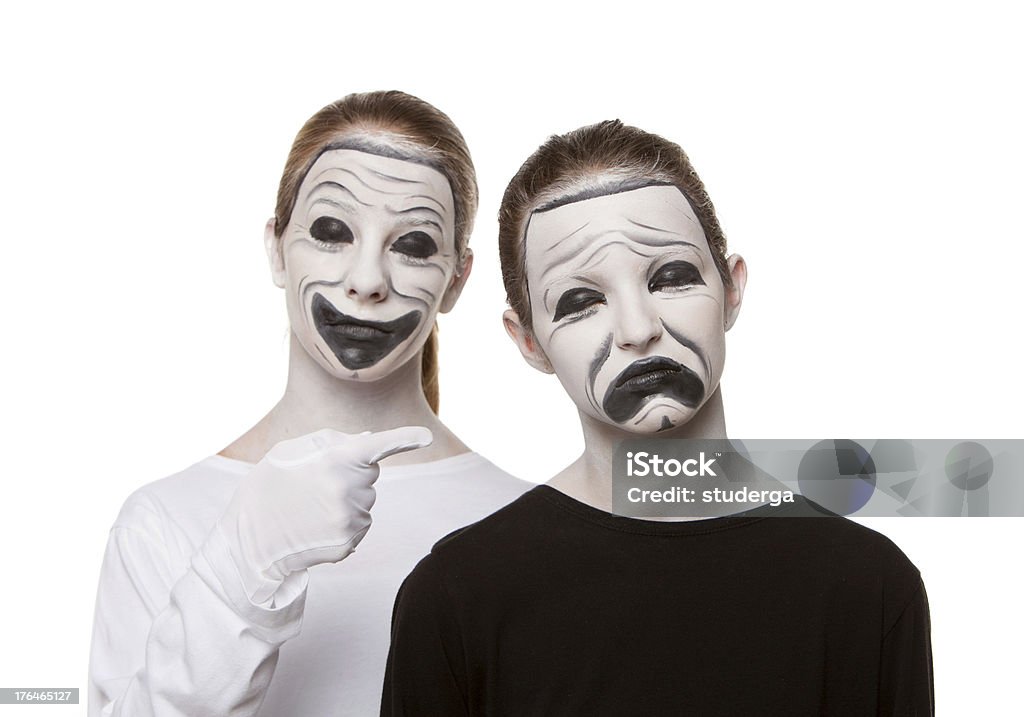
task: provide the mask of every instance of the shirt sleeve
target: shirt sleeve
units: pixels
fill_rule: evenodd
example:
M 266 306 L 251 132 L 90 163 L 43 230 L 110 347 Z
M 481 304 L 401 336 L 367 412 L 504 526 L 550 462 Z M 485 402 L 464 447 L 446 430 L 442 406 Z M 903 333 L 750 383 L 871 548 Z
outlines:
M 879 715 L 886 717 L 932 717 L 935 712 L 929 609 L 924 583 L 920 582 L 915 592 L 883 639 L 880 692 L 879 697 Z
M 383 689 L 381 712 L 382 717 L 412 716 L 469 716 L 466 695 L 466 663 L 461 634 L 450 597 L 444 587 L 434 556 L 430 555 L 423 559 L 406 579 L 397 595 L 392 619 L 391 646 L 388 658 Z
M 306 571 L 287 579 L 269 606 L 255 605 L 247 599 L 225 540 L 216 527 L 194 556 L 180 556 L 152 530 L 116 525 L 110 534 L 102 566 L 96 604 L 89 672 L 89 716 L 116 715 L 136 717 L 213 716 L 241 717 L 256 714 L 272 677 L 280 645 L 298 633 L 304 608 Z

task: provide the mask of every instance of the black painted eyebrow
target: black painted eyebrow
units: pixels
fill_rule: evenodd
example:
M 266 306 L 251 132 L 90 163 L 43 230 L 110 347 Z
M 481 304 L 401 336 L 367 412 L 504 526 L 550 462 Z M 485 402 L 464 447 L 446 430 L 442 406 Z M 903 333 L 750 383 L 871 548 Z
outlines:
M 383 179 L 400 183 L 413 184 L 422 184 L 421 180 L 414 180 L 395 176 L 376 170 L 365 168 L 373 174 Z
M 429 225 L 435 227 L 442 236 L 444 235 L 444 231 L 440 224 L 433 220 L 423 218 L 409 217 L 404 223 L 409 225 L 416 226 Z
M 404 223 L 414 225 L 429 225 L 435 227 L 442 236 L 444 236 L 444 230 L 441 223 L 432 219 L 428 219 L 424 217 L 409 216 L 412 212 L 421 211 L 429 212 L 437 217 L 442 223 L 444 220 L 440 213 L 429 207 L 421 206 L 412 207 L 401 210 L 397 210 L 385 205 L 385 209 L 393 216 L 400 217 Z
M 700 247 L 694 244 L 680 240 L 680 244 L 686 245 L 692 248 L 693 250 L 694 257 L 700 265 L 698 270 L 702 277 L 702 279 L 706 269 L 705 258 Z M 692 264 L 692 262 L 681 258 L 679 261 L 685 261 Z M 652 275 L 656 270 L 651 266 L 651 271 Z M 661 266 L 657 268 L 660 270 Z
M 604 250 L 613 246 L 620 245 L 625 246 L 630 252 L 649 259 L 652 255 L 645 254 L 630 246 L 628 241 L 623 240 L 618 240 L 605 243 L 595 249 L 591 245 L 585 244 L 573 251 L 570 255 L 550 264 L 540 275 L 539 279 L 543 280 L 545 276 L 553 270 L 561 266 L 575 258 L 588 249 L 592 249 L 594 253 Z
M 338 182 L 330 180 L 325 180 L 314 186 L 306 196 L 307 202 L 314 193 L 322 188 L 332 188 L 337 189 L 346 193 L 354 199 L 359 204 L 363 206 L 372 206 L 372 204 L 363 201 L 346 186 Z
M 405 195 L 405 191 L 386 191 L 369 184 L 361 177 L 356 173 L 345 167 L 332 166 L 326 168 L 315 177 L 314 181 L 324 174 L 331 171 L 340 172 L 351 176 L 358 183 L 370 190 L 377 193 L 391 196 L 400 195 Z M 368 172 L 373 173 L 373 170 L 364 167 Z
M 336 208 L 344 210 L 353 214 L 357 213 L 358 210 L 355 205 L 346 202 L 342 202 L 329 197 L 321 197 L 310 204 L 310 209 L 318 204 L 326 204 Z
M 652 238 L 639 237 L 629 237 L 631 241 L 647 246 L 658 247 L 663 247 L 675 245 L 682 245 L 691 247 L 699 253 L 701 248 L 700 246 L 691 242 L 682 239 L 660 240 Z M 673 233 L 674 237 L 678 235 Z
M 422 199 L 430 201 L 438 205 L 443 213 L 448 212 L 442 202 L 433 197 L 426 195 L 418 194 L 416 195 L 409 195 L 409 199 Z
M 627 221 L 637 227 L 661 233 L 677 235 L 677 233 L 671 230 L 653 226 L 654 225 L 649 225 L 639 222 L 627 217 Z M 683 216 L 692 223 L 695 223 L 692 218 L 684 214 Z
M 544 251 L 546 253 L 555 249 L 563 242 L 567 240 L 573 236 L 587 227 L 591 223 L 589 220 L 582 225 L 557 241 L 550 247 Z
M 442 214 L 430 207 L 422 206 L 415 206 L 400 210 L 397 210 L 387 206 L 386 207 L 389 213 L 396 215 L 408 214 L 413 212 L 420 211 L 428 212 L 436 216 L 440 222 L 445 220 Z

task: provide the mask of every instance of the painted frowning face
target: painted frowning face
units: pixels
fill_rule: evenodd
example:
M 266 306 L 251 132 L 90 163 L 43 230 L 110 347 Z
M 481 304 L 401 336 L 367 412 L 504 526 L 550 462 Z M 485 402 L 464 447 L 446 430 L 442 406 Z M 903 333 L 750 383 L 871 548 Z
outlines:
M 292 330 L 308 354 L 333 376 L 370 381 L 385 377 L 418 354 L 428 337 L 438 311 L 450 309 L 462 284 L 455 275 L 458 264 L 454 235 L 454 201 L 449 182 L 441 172 L 423 164 L 350 149 L 325 151 L 310 168 L 301 184 L 291 218 L 281 238 L 275 280 L 285 288 Z
M 724 364 L 727 293 L 698 220 L 684 195 L 673 186 L 651 186 L 582 200 L 532 214 L 525 237 L 525 265 L 532 312 L 533 337 L 550 366 L 582 413 L 632 432 L 651 433 L 680 426 L 696 414 L 718 386 Z

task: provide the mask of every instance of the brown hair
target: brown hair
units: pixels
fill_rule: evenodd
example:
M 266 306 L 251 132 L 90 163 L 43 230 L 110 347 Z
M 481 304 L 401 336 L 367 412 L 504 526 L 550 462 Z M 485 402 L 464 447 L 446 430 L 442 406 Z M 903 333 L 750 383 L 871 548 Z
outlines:
M 298 191 L 307 173 L 320 155 L 332 149 L 356 149 L 394 158 L 425 164 L 441 172 L 448 180 L 453 194 L 455 215 L 454 230 L 457 260 L 461 266 L 478 205 L 478 192 L 474 166 L 464 138 L 449 117 L 427 102 L 399 90 L 351 94 L 322 108 L 305 123 L 296 136 L 287 159 L 278 190 L 275 214 L 275 233 L 279 238 L 284 234 L 296 202 Z M 437 328 L 435 324 L 424 347 L 421 369 L 423 391 L 433 411 L 438 412 L 439 398 L 437 348 Z
M 726 287 L 732 286 L 726 258 L 726 239 L 717 219 L 713 205 L 702 182 L 681 147 L 659 136 L 624 124 L 617 119 L 583 127 L 564 134 L 552 136 L 527 159 L 508 185 L 499 210 L 499 249 L 504 283 L 510 307 L 516 311 L 523 326 L 532 329 L 531 312 L 525 272 L 525 235 L 530 217 L 535 211 L 551 209 L 574 201 L 654 185 L 669 185 L 678 187 L 694 210 L 706 237 L 715 263 Z

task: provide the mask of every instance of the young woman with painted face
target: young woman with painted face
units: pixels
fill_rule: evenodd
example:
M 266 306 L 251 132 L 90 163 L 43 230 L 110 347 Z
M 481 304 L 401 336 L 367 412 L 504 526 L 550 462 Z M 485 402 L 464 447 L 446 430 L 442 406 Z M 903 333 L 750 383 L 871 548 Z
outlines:
M 742 257 L 730 256 L 710 199 L 683 151 L 672 142 L 617 122 L 606 122 L 553 137 L 526 161 L 505 192 L 500 214 L 500 249 L 510 307 L 504 318 L 508 332 L 531 367 L 555 374 L 578 408 L 586 449 L 577 461 L 509 506 L 438 543 L 405 582 L 397 598 L 382 715 L 432 715 L 923 715 L 933 713 L 927 602 L 919 572 L 890 541 L 841 517 L 825 518 L 805 500 L 718 518 L 669 521 L 640 520 L 612 514 L 612 456 L 615 443 L 629 437 L 726 438 L 721 388 L 726 333 L 738 316 L 748 272 Z
M 397 91 L 351 95 L 322 109 L 299 131 L 284 169 L 274 217 L 267 223 L 265 241 L 274 281 L 285 293 L 291 327 L 288 385 L 279 403 L 253 428 L 221 452 L 169 478 L 145 486 L 127 500 L 111 532 L 100 580 L 90 667 L 90 714 L 157 715 L 367 715 L 377 711 L 386 654 L 391 603 L 401 580 L 438 537 L 511 501 L 526 487 L 471 451 L 437 418 L 436 314 L 451 310 L 469 274 L 473 259 L 467 243 L 478 200 L 474 170 L 464 139 L 448 117 L 426 102 Z

